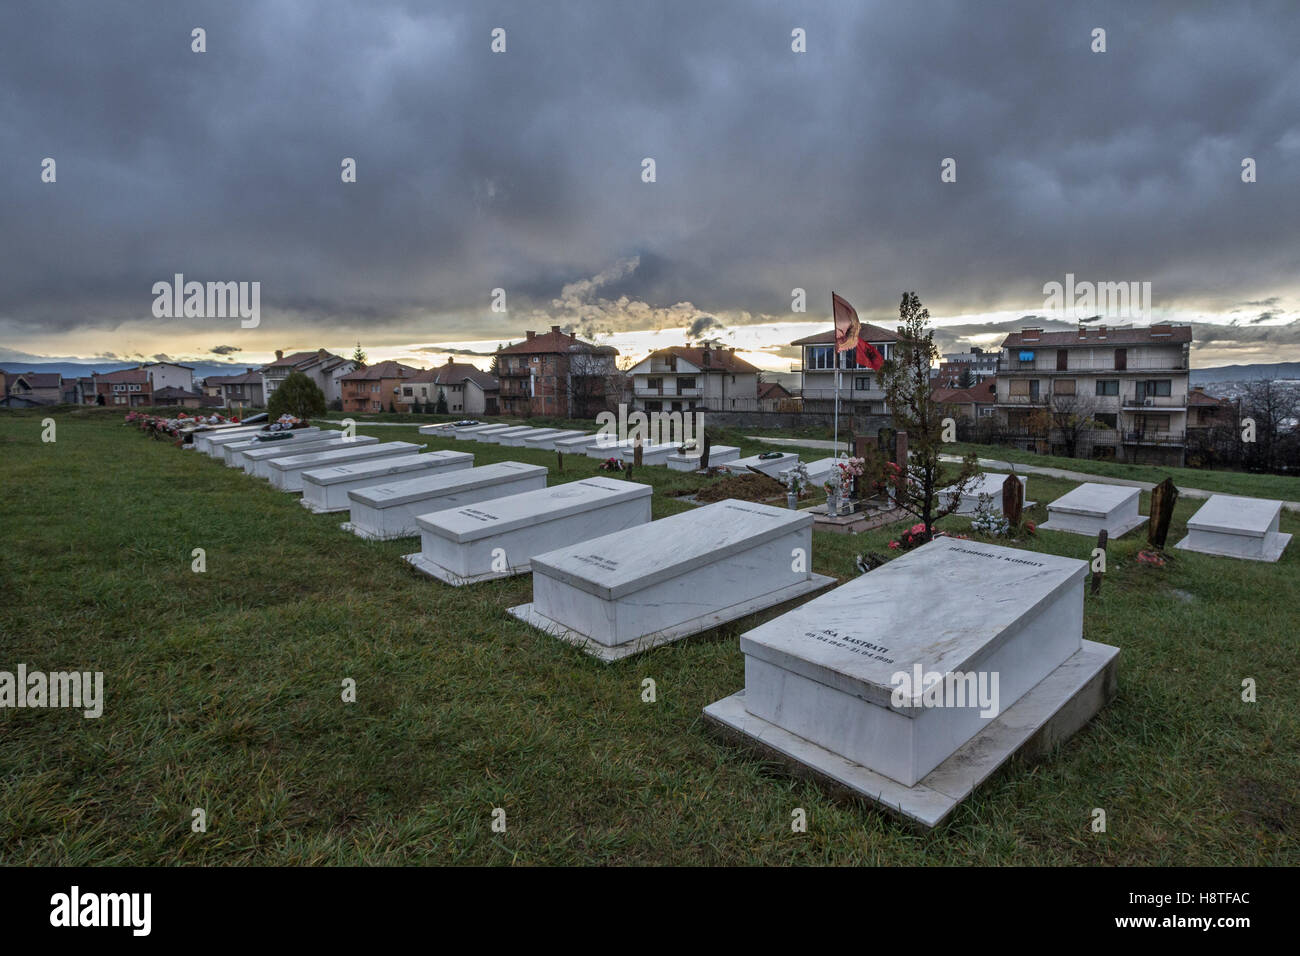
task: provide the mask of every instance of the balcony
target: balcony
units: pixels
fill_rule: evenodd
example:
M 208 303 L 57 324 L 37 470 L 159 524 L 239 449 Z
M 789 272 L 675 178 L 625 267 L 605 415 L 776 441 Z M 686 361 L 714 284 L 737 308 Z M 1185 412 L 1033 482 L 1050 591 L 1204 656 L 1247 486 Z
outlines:
M 1143 395 L 1139 393 L 1131 393 L 1125 395 L 1123 399 L 1123 405 L 1125 409 L 1148 408 L 1185 409 L 1187 402 L 1186 395 L 1156 396 Z
M 885 391 L 879 388 L 865 389 L 853 389 L 847 386 L 839 389 L 839 396 L 841 401 L 882 401 L 885 397 Z M 837 391 L 832 388 L 819 389 L 804 387 L 798 397 L 802 397 L 806 401 L 833 401 Z
M 1123 432 L 1123 443 L 1128 444 L 1167 445 L 1180 445 L 1185 443 L 1186 433 L 1181 430 L 1155 430 L 1133 431 Z
M 1085 365 L 1070 363 L 1067 369 L 1058 369 L 1054 357 L 1039 360 L 1022 362 L 1014 360 L 1000 362 L 997 369 L 998 374 L 1035 373 L 1045 375 L 1103 375 L 1148 372 L 1188 372 L 1188 363 L 1173 360 L 1165 361 L 1154 360 L 1132 361 L 1124 368 L 1118 370 L 1112 363 L 1092 363 Z
M 996 404 L 1000 406 L 1018 407 L 1022 408 L 1027 407 L 1041 407 L 1047 405 L 1046 396 L 1040 395 L 1006 395 L 1008 396 L 998 396 Z
M 687 388 L 674 390 L 663 387 L 656 388 L 638 385 L 634 387 L 634 395 L 639 398 L 666 398 L 689 397 L 698 398 L 703 396 L 703 387 Z

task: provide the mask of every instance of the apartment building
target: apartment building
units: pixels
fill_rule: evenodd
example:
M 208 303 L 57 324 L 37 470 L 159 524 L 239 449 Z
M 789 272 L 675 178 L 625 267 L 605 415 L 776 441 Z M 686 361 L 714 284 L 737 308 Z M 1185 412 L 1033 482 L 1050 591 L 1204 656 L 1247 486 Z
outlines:
M 672 347 L 656 350 L 626 373 L 631 381 L 632 407 L 645 412 L 738 411 L 755 411 L 759 409 L 759 369 L 735 355 L 735 348 L 719 349 L 706 344 L 700 347 Z
M 832 330 L 790 342 L 802 350 L 802 361 L 790 369 L 801 374 L 801 394 L 804 412 L 830 412 L 834 410 L 836 395 L 836 367 L 835 334 Z M 885 392 L 877 372 L 857 364 L 854 351 L 839 352 L 839 394 L 840 410 L 868 414 L 887 414 Z M 892 359 L 898 338 L 894 332 L 863 322 L 859 334 L 887 360 Z
M 1039 328 L 1027 328 L 1007 336 L 1003 343 L 997 379 L 997 407 L 1004 440 L 1036 451 L 1180 466 L 1184 463 L 1188 420 L 1190 325 L 1155 324 L 1148 327 L 1080 326 L 1076 332 L 1046 332 Z
M 559 326 L 552 326 L 550 332 L 541 334 L 531 330 L 526 331 L 524 340 L 498 350 L 499 403 L 502 415 L 523 416 L 546 416 L 573 418 L 593 418 L 608 405 L 610 381 L 617 375 L 616 361 L 617 349 L 579 340 L 575 334 L 562 332 Z

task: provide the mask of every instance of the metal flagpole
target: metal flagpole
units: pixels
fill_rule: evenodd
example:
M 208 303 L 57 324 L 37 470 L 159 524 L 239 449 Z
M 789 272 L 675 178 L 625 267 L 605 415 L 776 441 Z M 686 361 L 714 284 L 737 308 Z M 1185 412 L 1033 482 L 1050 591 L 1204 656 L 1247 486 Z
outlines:
M 832 304 L 832 321 L 835 332 L 833 336 L 833 352 L 836 375 L 834 379 L 835 394 L 834 399 L 834 449 L 832 457 L 837 457 L 839 452 L 838 439 L 838 423 L 840 392 L 840 353 L 838 349 L 838 330 L 835 324 L 834 298 Z

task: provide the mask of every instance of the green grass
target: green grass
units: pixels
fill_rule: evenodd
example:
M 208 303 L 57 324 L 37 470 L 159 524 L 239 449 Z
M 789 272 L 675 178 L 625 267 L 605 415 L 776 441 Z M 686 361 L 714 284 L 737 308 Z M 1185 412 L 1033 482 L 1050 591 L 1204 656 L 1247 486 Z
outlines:
M 399 559 L 415 542 L 366 543 L 338 529 L 339 515 L 310 516 L 292 495 L 119 425 L 120 411 L 58 413 L 58 442 L 41 443 L 40 413 L 0 413 L 4 548 L 0 563 L 0 669 L 100 669 L 106 676 L 105 716 L 94 721 L 67 710 L 0 710 L 0 864 L 1014 864 L 1296 864 L 1300 815 L 1300 614 L 1296 602 L 1300 545 L 1273 566 L 1179 553 L 1164 570 L 1135 563 L 1141 531 L 1113 543 L 1103 595 L 1086 603 L 1085 635 L 1122 648 L 1118 699 L 1047 761 L 1004 767 L 935 833 L 917 834 L 855 801 L 844 801 L 706 733 L 700 709 L 744 686 L 737 635 L 772 612 L 609 666 L 509 618 L 504 608 L 531 598 L 528 577 L 455 590 L 420 576 Z M 816 534 L 814 570 L 848 579 L 859 551 L 883 552 L 895 527 L 856 537 Z M 665 494 L 706 480 L 647 467 L 634 476 L 655 486 L 655 517 L 690 508 Z M 1017 546 L 1085 558 L 1093 544 L 1083 537 L 1042 532 Z M 474 444 L 478 463 L 513 458 L 554 466 L 554 454 Z M 1029 488 L 1042 507 L 1073 483 L 1034 477 Z M 567 455 L 561 482 L 591 475 L 597 462 Z M 389 426 L 369 431 L 384 440 L 414 439 L 416 431 Z M 798 806 L 808 813 L 809 833 L 791 833 L 789 814 Z M 1259 703 L 1239 700 L 1244 677 L 1258 681 Z M 1107 810 L 1108 832 L 1089 831 L 1092 808 Z M 190 832 L 194 807 L 207 809 L 208 833 Z M 191 573 L 191 549 L 206 548 L 207 573 Z M 341 681 L 356 679 L 358 703 L 340 702 Z M 1184 499 L 1176 511 L 1175 536 L 1198 503 Z M 641 680 L 657 681 L 658 703 L 641 702 Z M 490 831 L 492 808 L 507 811 L 507 833 Z M 1282 529 L 1300 533 L 1300 521 L 1287 514 Z
M 1265 497 L 1290 501 L 1300 501 L 1300 477 L 1204 469 L 1167 467 L 1158 465 L 1127 464 L 1110 461 L 1042 455 L 1006 446 L 965 443 L 952 443 L 944 447 L 947 453 L 963 456 L 973 451 L 981 458 L 1069 470 L 1094 475 L 1123 478 L 1154 483 L 1158 483 L 1170 476 L 1178 486 L 1217 492 L 1255 497 Z

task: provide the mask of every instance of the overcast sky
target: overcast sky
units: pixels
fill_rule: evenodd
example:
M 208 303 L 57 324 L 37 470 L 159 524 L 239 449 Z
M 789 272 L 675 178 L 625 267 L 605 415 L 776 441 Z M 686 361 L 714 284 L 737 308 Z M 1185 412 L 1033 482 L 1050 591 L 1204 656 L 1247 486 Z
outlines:
M 475 353 L 555 323 L 632 352 L 708 334 L 779 366 L 789 339 L 827 325 L 831 288 L 850 298 L 865 319 L 892 326 L 901 292 L 915 289 L 943 329 L 945 347 L 990 343 L 1044 309 L 1043 285 L 1072 273 L 1082 281 L 1150 281 L 1155 317 L 1198 323 L 1194 365 L 1300 359 L 1300 3 L 1278 3 L 810 2 L 307 2 L 12 2 L 0 12 L 0 362 L 111 355 L 259 361 L 276 348 L 349 350 L 357 339 L 376 357 L 442 358 L 449 346 Z M 188 280 L 261 282 L 261 325 L 249 330 L 230 318 L 154 318 L 152 285 L 178 273 Z M 791 312 L 791 289 L 807 289 L 807 313 Z M 356 159 L 357 182 L 341 182 L 342 158 Z M 505 289 L 508 312 L 491 312 L 494 288 Z M 193 28 L 206 30 L 206 53 L 191 51 Z M 493 28 L 506 30 L 506 52 L 491 52 Z M 956 182 L 941 182 L 943 159 L 956 159 Z M 791 50 L 793 29 L 806 30 L 807 53 Z M 1255 159 L 1257 182 L 1242 182 L 1243 158 Z M 56 182 L 41 182 L 44 158 L 56 160 Z M 1105 29 L 1106 52 L 1091 52 L 1096 27 Z M 656 182 L 642 182 L 644 158 L 655 160 Z

